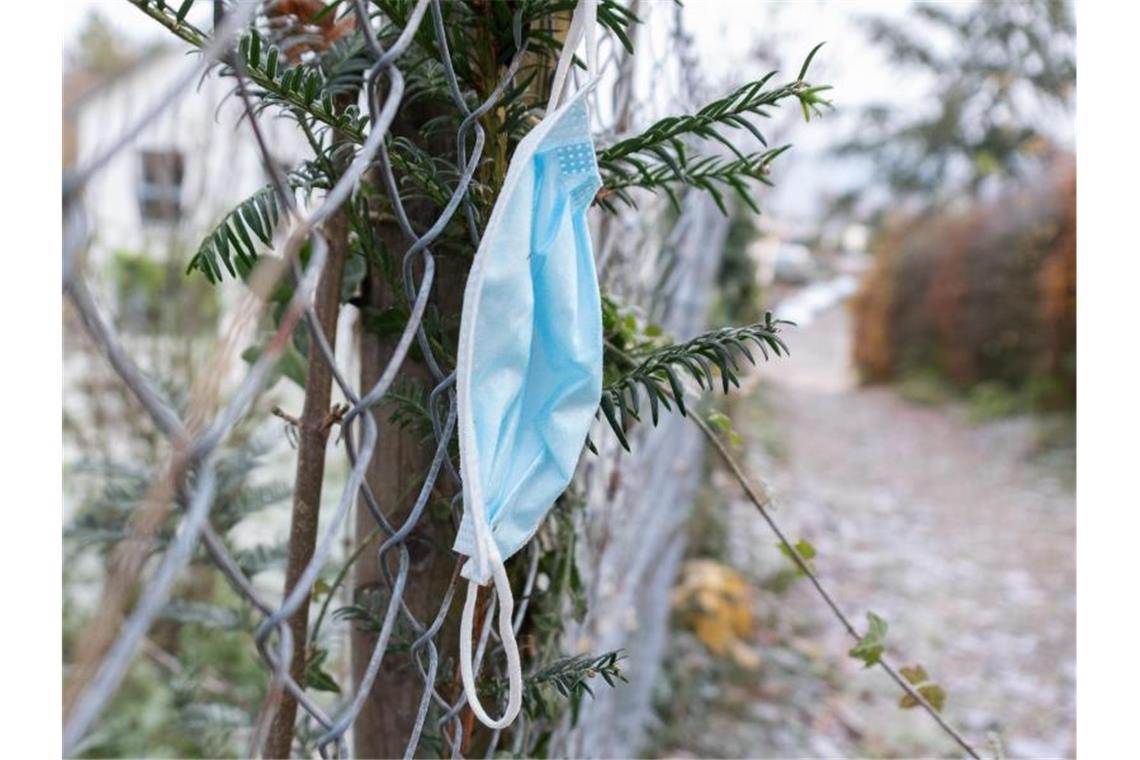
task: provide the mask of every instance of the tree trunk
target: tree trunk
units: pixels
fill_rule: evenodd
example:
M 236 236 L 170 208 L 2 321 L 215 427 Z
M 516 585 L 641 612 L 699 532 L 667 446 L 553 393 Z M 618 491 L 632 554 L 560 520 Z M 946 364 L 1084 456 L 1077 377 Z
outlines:
M 316 339 L 311 336 L 305 398 L 298 431 L 298 453 L 286 572 L 285 595 L 292 590 L 312 557 L 317 539 L 321 492 L 324 478 L 326 449 L 331 425 L 330 408 L 333 377 L 330 369 L 317 355 Z M 322 227 L 328 243 L 328 257 L 315 294 L 315 310 L 322 330 L 330 345 L 335 348 L 337 323 L 348 236 L 347 221 L 343 212 L 337 212 Z M 269 758 L 290 758 L 297 707 L 295 699 L 286 691 L 282 697 L 266 741 L 265 756 Z M 302 686 L 309 651 L 307 637 L 310 605 L 308 595 L 288 622 L 293 636 L 294 648 L 290 671 L 293 678 Z
M 412 628 L 399 617 L 378 676 L 354 728 L 354 751 L 358 758 L 387 758 L 403 756 L 425 688 L 424 680 L 408 653 L 393 645 L 413 638 Z M 434 454 L 434 442 L 424 442 L 418 431 L 401 429 L 390 421 L 392 406 L 383 401 L 372 410 L 379 432 L 378 444 L 367 471 L 368 482 L 388 520 L 398 528 L 414 504 Z M 452 576 L 457 557 L 450 549 L 455 532 L 447 510 L 436 507 L 449 503 L 455 489 L 442 471 L 432 500 L 406 542 L 411 558 L 404 600 L 417 618 L 427 626 L 434 619 Z M 353 601 L 385 612 L 390 597 L 378 557 L 382 537 L 367 550 L 354 566 Z M 431 302 L 445 320 L 458 319 L 466 273 L 464 265 L 438 257 Z M 361 382 L 365 390 L 376 384 L 399 338 L 361 332 Z M 366 305 L 381 310 L 403 301 L 403 294 L 394 293 L 382 274 L 371 266 L 363 292 Z M 375 633 L 353 629 L 351 642 L 354 683 L 359 684 L 377 641 Z M 458 604 L 436 637 L 442 667 L 458 649 Z M 400 371 L 401 381 L 419 382 L 429 391 L 435 384 L 414 347 Z M 376 529 L 376 523 L 362 497 L 356 520 L 357 547 Z M 396 260 L 409 243 L 395 227 L 384 226 L 379 233 Z M 393 549 L 385 559 L 394 578 L 398 568 L 398 549 Z
M 425 686 L 418 668 L 407 653 L 392 644 L 412 640 L 412 630 L 400 617 L 372 691 L 354 727 L 354 750 L 358 758 L 403 757 Z M 456 491 L 445 472 L 441 472 L 433 499 L 406 542 L 411 558 L 404 600 L 423 625 L 431 624 L 454 574 L 458 557 L 451 549 L 456 529 L 450 518 L 450 502 Z M 367 471 L 367 480 L 388 519 L 398 528 L 413 506 L 434 455 L 435 441 L 425 442 L 417 431 L 401 429 L 390 421 L 392 406 L 383 402 L 372 409 L 379 433 L 378 446 Z M 452 339 L 456 339 L 466 279 L 474 249 L 467 255 L 435 256 L 436 273 L 430 304 Z M 455 135 L 439 133 L 427 138 L 422 126 L 456 111 L 452 104 L 418 102 L 402 105 L 389 131 L 410 137 L 435 156 L 455 155 Z M 449 686 L 444 696 L 453 702 L 461 692 L 457 666 L 458 634 L 463 588 L 435 639 L 441 664 L 435 683 Z M 383 614 L 390 597 L 378 557 L 379 539 L 354 566 L 353 599 L 365 605 L 371 596 Z M 494 110 L 480 119 L 487 136 L 484 154 L 495 160 L 480 170 L 480 181 L 497 188 L 507 170 L 507 139 L 499 130 L 499 118 Z M 399 338 L 361 332 L 361 381 L 365 392 L 377 382 Z M 366 308 L 382 309 L 406 303 L 402 291 L 395 294 L 382 272 L 370 263 L 363 296 Z M 489 95 L 500 74 L 489 20 L 468 30 L 473 38 L 470 55 L 488 56 L 485 69 L 492 72 L 480 97 Z M 352 665 L 355 684 L 359 684 L 376 642 L 375 634 L 354 629 L 352 636 Z M 394 224 L 383 224 L 376 230 L 397 272 L 409 242 Z M 429 391 L 435 384 L 414 344 L 398 377 L 420 383 Z M 405 207 L 414 229 L 427 230 L 435 221 L 440 209 L 414 201 Z M 367 539 L 377 525 L 362 499 L 357 511 L 356 546 Z M 464 746 L 474 746 L 489 734 L 476 725 L 474 738 L 469 721 L 464 730 Z M 398 568 L 398 549 L 385 557 L 393 578 Z M 486 14 L 493 12 L 490 2 L 482 6 Z M 424 733 L 434 732 L 429 722 Z

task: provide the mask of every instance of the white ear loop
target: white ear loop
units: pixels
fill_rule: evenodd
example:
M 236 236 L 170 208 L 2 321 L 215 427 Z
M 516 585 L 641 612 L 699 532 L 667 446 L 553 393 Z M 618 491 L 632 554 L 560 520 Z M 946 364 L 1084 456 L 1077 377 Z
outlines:
M 574 55 L 584 35 L 587 43 L 586 64 L 588 73 L 596 77 L 597 40 L 596 31 L 597 0 L 579 0 L 566 35 L 557 65 L 546 112 L 550 113 L 557 108 L 565 98 L 570 70 Z
M 500 635 L 507 661 L 508 687 L 508 702 L 503 716 L 496 720 L 488 715 L 478 699 L 472 657 L 472 645 L 474 612 L 480 584 L 469 580 L 461 621 L 460 640 L 460 667 L 463 686 L 473 713 L 486 727 L 497 730 L 509 726 L 520 712 L 522 699 L 522 676 L 519 652 L 513 629 L 513 619 L 514 600 L 504 566 L 496 547 L 492 546 L 491 564 L 495 589 L 499 602 L 498 618 Z

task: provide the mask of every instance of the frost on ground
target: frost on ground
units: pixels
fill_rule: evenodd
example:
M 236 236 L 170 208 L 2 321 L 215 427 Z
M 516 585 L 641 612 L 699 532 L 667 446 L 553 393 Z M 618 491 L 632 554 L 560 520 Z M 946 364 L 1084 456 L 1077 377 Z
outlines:
M 887 655 L 898 665 L 920 664 L 948 690 L 945 715 L 981 748 L 996 735 L 1008 757 L 1057 758 L 1075 753 L 1075 500 L 1069 480 L 1040 450 L 1041 420 L 1014 418 L 976 424 L 961 405 L 917 406 L 889 387 L 859 388 L 850 365 L 849 325 L 842 306 L 822 310 L 810 324 L 788 335 L 793 357 L 768 364 L 749 398 L 736 403 L 731 414 L 746 443 L 746 460 L 776 498 L 777 518 L 793 540 L 808 539 L 816 549 L 815 568 L 851 618 L 861 623 L 869 609 L 888 620 Z M 710 503 L 724 521 L 725 562 L 753 580 L 758 669 L 747 672 L 731 661 L 713 658 L 690 633 L 678 633 L 671 644 L 672 673 L 661 689 L 654 754 L 709 757 L 957 757 L 961 752 L 920 710 L 900 710 L 898 689 L 880 669 L 868 669 L 846 655 L 851 643 L 803 578 L 796 578 L 751 504 L 742 500 L 735 483 L 717 471 L 709 491 Z

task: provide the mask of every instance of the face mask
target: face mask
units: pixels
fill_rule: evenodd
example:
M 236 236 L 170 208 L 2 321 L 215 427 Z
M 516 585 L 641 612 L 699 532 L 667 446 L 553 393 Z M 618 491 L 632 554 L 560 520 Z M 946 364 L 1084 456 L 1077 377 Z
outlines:
M 465 289 L 457 362 L 457 396 L 464 512 L 453 549 L 469 558 L 460 572 L 470 582 L 461 622 L 460 661 L 464 688 L 474 714 L 489 728 L 500 729 L 512 723 L 521 708 L 522 676 L 512 624 L 513 599 L 503 562 L 530 541 L 554 501 L 568 486 L 601 397 L 602 339 L 600 296 L 585 213 L 601 183 L 596 167 L 585 96 L 593 81 L 561 104 L 574 51 L 584 37 L 588 44 L 587 62 L 592 70 L 596 54 L 596 0 L 581 0 L 575 11 L 556 71 L 546 116 L 518 145 L 473 263 Z M 499 631 L 507 661 L 509 691 L 506 711 L 498 721 L 489 717 L 478 700 L 472 664 L 472 628 L 478 587 L 493 579 L 499 602 Z

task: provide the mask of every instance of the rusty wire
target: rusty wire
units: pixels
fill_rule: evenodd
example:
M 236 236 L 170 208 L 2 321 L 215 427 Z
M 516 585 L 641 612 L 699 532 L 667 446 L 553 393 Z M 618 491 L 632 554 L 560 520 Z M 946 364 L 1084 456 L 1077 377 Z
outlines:
M 197 59 L 142 116 L 90 162 L 64 177 L 64 290 L 97 347 L 185 465 L 171 474 L 170 489 L 180 513 L 174 537 L 154 572 L 142 581 L 139 598 L 89 681 L 82 685 L 64 725 L 64 754 L 72 754 L 116 692 L 141 642 L 169 599 L 173 584 L 200 544 L 234 589 L 264 617 L 253 632 L 259 653 L 272 676 L 268 698 L 251 732 L 248 754 L 257 755 L 283 690 L 325 730 L 316 743 L 322 756 L 348 756 L 346 737 L 379 673 L 398 615 L 416 632 L 410 654 L 424 681 L 417 719 L 406 743 L 405 758 L 417 752 L 432 702 L 444 713 L 437 723 L 453 757 L 458 757 L 464 740 L 460 713 L 466 697 L 450 702 L 436 687 L 440 656 L 434 640 L 451 608 L 458 572 L 454 573 L 436 614 L 427 625 L 413 614 L 402 597 L 409 578 L 410 555 L 405 542 L 421 517 L 442 472 L 447 472 L 453 493 L 452 510 L 459 510 L 462 483 L 446 451 L 457 421 L 453 373 L 440 366 L 421 323 L 436 273 L 430 246 L 462 204 L 472 245 L 478 246 L 478 233 L 468 192 L 486 139 L 478 119 L 498 102 L 522 60 L 521 50 L 491 95 L 473 111 L 464 100 L 450 60 L 439 0 L 419 0 L 395 42 L 385 50 L 362 0 L 355 0 L 352 9 L 374 60 L 365 77 L 364 92 L 370 115 L 370 132 L 342 176 L 314 210 L 304 215 L 287 195 L 259 133 L 256 142 L 283 203 L 290 229 L 279 246 L 286 268 L 263 257 L 250 281 L 261 283 L 255 292 L 266 293 L 290 266 L 297 283 L 287 313 L 268 348 L 250 368 L 232 397 L 206 422 L 192 425 L 167 404 L 158 388 L 140 370 L 110 322 L 103 317 L 76 257 L 88 236 L 81 202 L 85 184 L 213 64 L 230 59 L 236 38 L 258 13 L 259 1 L 238 0 Z M 294 587 L 277 605 L 261 597 L 211 526 L 215 455 L 261 392 L 290 332 L 304 318 L 317 348 L 315 356 L 326 365 L 352 408 L 342 421 L 342 436 L 351 470 L 334 511 L 320 535 L 313 556 Z M 313 294 L 329 249 L 319 226 L 351 197 L 366 171 L 377 168 L 408 246 L 402 257 L 403 286 L 412 309 L 394 353 L 374 387 L 357 390 L 344 375 L 316 317 Z M 313 701 L 288 672 L 295 645 L 285 621 L 307 600 L 321 569 L 332 557 L 334 543 L 352 506 L 360 497 L 386 537 L 376 553 L 390 592 L 381 630 L 358 689 L 330 714 Z M 459 177 L 451 197 L 434 223 L 423 233 L 415 232 L 405 211 L 384 141 L 405 89 L 398 63 L 430 10 L 449 92 L 463 119 L 457 131 Z M 400 526 L 390 524 L 364 477 L 377 445 L 377 426 L 369 409 L 386 396 L 415 340 L 435 381 L 430 406 L 436 452 L 413 508 Z M 257 129 L 240 65 L 234 67 L 251 127 Z M 476 668 L 489 648 L 493 626 L 484 625 L 476 656 Z M 538 553 L 532 549 L 524 588 L 532 589 L 537 573 Z M 308 263 L 302 266 L 297 252 L 307 240 L 313 247 Z M 526 610 L 526 592 L 514 618 L 517 631 Z M 398 552 L 394 575 L 387 556 Z M 489 617 L 496 611 L 493 601 L 484 612 Z M 473 131 L 475 139 L 468 156 L 468 139 Z

